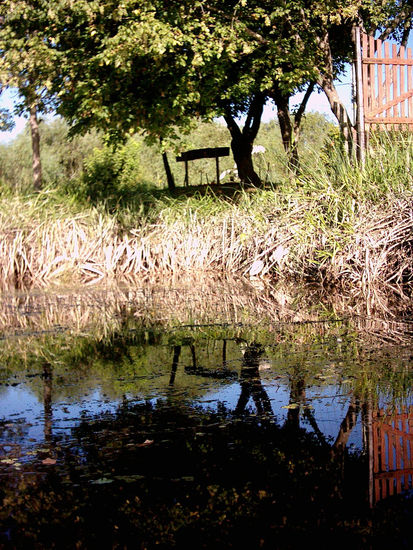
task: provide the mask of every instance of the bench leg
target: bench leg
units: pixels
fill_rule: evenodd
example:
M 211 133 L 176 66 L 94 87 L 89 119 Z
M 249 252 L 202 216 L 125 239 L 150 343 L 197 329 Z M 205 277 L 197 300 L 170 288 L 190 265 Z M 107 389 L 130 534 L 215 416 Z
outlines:
M 185 175 L 184 186 L 189 186 L 189 174 L 188 165 L 188 161 L 185 161 Z

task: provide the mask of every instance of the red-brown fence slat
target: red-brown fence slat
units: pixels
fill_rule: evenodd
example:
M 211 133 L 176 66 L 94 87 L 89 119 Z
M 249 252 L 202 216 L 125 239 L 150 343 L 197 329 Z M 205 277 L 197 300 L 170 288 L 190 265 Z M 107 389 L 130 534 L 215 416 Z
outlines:
M 403 95 L 405 91 L 405 81 L 406 75 L 405 71 L 406 67 L 405 65 L 400 65 L 400 95 Z M 400 106 L 400 115 L 401 117 L 405 117 L 405 101 L 401 101 Z M 399 54 L 400 58 L 404 60 L 405 58 L 405 47 L 401 46 Z
M 377 107 L 376 90 L 376 65 L 374 64 L 369 66 L 370 72 L 370 93 L 371 101 L 370 105 L 371 105 L 370 109 L 374 109 Z M 375 52 L 376 54 L 376 44 L 374 39 L 371 35 L 369 38 L 369 46 L 370 56 L 374 58 L 376 57 Z
M 375 479 L 374 484 L 374 502 L 376 503 L 383 498 L 381 489 L 383 482 L 383 480 L 379 479 Z
M 407 65 L 407 80 L 408 90 L 412 90 L 413 92 L 413 69 L 412 65 Z M 413 119 L 413 93 L 408 100 L 408 117 Z M 412 58 L 412 50 L 411 48 L 407 48 L 407 58 Z M 413 129 L 413 124 L 412 126 L 410 129 Z
M 398 95 L 398 73 L 399 73 L 398 69 L 398 65 L 394 64 L 393 64 L 392 68 L 393 76 L 393 86 L 392 99 L 396 99 Z M 397 48 L 395 44 L 392 44 L 392 57 L 395 58 L 397 57 Z M 398 111 L 397 107 L 393 107 L 393 112 L 392 114 L 394 119 L 398 118 Z
M 403 468 L 405 469 L 410 468 L 412 467 L 412 463 L 409 459 L 409 441 L 407 433 L 406 434 L 407 428 L 407 416 L 405 413 L 403 416 L 403 428 L 406 435 L 403 439 Z
M 361 63 L 362 67 L 362 82 L 360 83 L 362 87 L 364 115 L 368 114 L 369 107 L 368 103 L 369 99 L 368 92 L 368 69 L 367 64 Z M 368 41 L 367 38 L 367 34 L 361 33 L 362 57 L 366 57 L 368 55 L 367 48 Z M 368 136 L 369 130 L 369 124 L 365 119 L 365 131 Z
M 390 101 L 391 99 L 390 95 L 391 75 L 390 66 L 387 64 L 384 65 L 385 77 L 385 81 L 384 85 L 385 91 L 385 101 L 386 103 Z M 386 58 L 390 58 L 389 47 L 389 43 L 385 40 L 384 46 L 385 52 L 385 56 Z M 390 113 L 386 110 L 383 115 L 386 116 Z
M 377 74 L 376 78 L 377 78 L 375 84 L 377 84 L 377 108 L 381 108 L 383 105 L 383 68 L 384 68 L 383 64 L 378 63 L 375 65 Z M 382 40 L 376 40 L 378 58 L 382 56 Z

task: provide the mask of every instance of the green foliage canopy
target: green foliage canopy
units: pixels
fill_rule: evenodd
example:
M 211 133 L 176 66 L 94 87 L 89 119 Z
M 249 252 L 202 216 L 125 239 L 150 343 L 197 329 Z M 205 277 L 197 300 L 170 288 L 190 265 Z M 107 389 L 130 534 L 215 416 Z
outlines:
M 217 0 L 170 0 L 127 0 L 54 0 L 5 0 L 0 7 L 0 80 L 5 86 L 18 86 L 25 106 L 34 96 L 41 110 L 51 105 L 71 123 L 74 132 L 96 127 L 109 133 L 116 140 L 142 128 L 153 138 L 176 138 L 176 128 L 189 128 L 194 117 L 208 118 L 229 113 L 232 118 L 246 113 L 258 95 L 262 101 L 279 91 L 287 97 L 311 82 L 317 82 L 326 90 L 352 56 L 351 27 L 362 22 L 367 30 L 405 28 L 411 19 L 412 9 L 409 0 L 310 0 L 233 0 L 223 3 Z
M 56 60 L 51 47 L 48 32 L 50 28 L 49 17 L 54 5 L 44 1 L 34 2 L 22 0 L 3 0 L 0 6 L 0 82 L 3 87 L 12 87 L 18 89 L 20 100 L 16 107 L 16 114 L 24 114 L 34 102 L 38 111 L 47 111 L 54 108 L 53 94 L 51 93 L 52 81 L 52 76 L 57 70 Z

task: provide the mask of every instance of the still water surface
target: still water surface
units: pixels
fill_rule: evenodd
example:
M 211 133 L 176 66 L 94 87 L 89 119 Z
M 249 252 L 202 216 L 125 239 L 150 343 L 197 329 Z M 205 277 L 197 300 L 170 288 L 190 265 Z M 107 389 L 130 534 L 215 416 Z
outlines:
M 413 450 L 412 367 L 413 363 L 412 326 L 408 321 L 387 323 L 334 316 L 301 318 L 271 309 L 266 317 L 260 301 L 253 313 L 254 301 L 232 300 L 222 293 L 204 309 L 188 294 L 158 295 L 125 291 L 122 295 L 56 295 L 53 299 L 28 296 L 10 300 L 4 310 L 0 354 L 0 477 L 1 483 L 0 542 L 6 548 L 182 548 L 190 545 L 201 548 L 298 548 L 315 540 L 320 548 L 332 544 L 339 547 L 378 548 L 391 544 L 411 548 Z

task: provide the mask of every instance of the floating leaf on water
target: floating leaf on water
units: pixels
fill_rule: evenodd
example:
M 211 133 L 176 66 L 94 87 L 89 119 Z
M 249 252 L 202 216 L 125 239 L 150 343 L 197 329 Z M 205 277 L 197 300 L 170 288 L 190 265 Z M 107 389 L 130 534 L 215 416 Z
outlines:
M 96 480 L 91 481 L 90 483 L 92 484 L 101 485 L 106 484 L 113 483 L 113 481 L 115 480 L 104 477 Z
M 42 460 L 42 464 L 48 465 L 52 465 L 56 464 L 56 459 L 49 458 L 45 458 L 47 459 Z
M 145 479 L 145 476 L 137 474 L 132 474 L 134 475 L 118 476 L 114 476 L 116 480 L 122 481 L 126 483 L 132 483 L 140 480 Z M 107 481 L 110 482 L 110 481 L 111 480 Z
M 139 447 L 145 447 L 153 444 L 155 442 L 152 440 L 147 439 L 147 441 L 146 439 L 143 443 L 136 445 Z
M 290 403 L 292 404 L 282 406 L 282 408 L 287 409 L 295 409 L 299 408 L 300 405 L 296 403 Z

